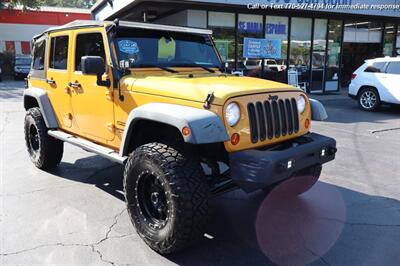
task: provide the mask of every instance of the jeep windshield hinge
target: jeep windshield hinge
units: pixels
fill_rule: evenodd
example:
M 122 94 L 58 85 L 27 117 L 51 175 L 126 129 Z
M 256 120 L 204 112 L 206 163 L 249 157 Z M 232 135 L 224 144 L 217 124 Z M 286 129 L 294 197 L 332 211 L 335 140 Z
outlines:
M 209 92 L 203 106 L 204 106 L 205 109 L 209 109 L 210 108 L 210 104 L 211 104 L 214 98 L 214 92 Z

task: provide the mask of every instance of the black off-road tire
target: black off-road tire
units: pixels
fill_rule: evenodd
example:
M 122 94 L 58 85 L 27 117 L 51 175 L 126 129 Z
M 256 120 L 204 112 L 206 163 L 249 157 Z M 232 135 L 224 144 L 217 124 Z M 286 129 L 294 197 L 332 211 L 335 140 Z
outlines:
M 63 142 L 52 137 L 47 134 L 48 130 L 40 110 L 37 106 L 28 110 L 25 117 L 24 129 L 26 146 L 28 151 L 29 156 L 31 160 L 37 168 L 45 170 L 53 168 L 57 166 L 60 162 L 62 158 L 63 154 Z
M 381 102 L 379 93 L 376 88 L 372 87 L 364 87 L 359 93 L 357 97 L 359 107 L 363 110 L 373 112 L 378 110 L 381 105 Z M 368 100 L 368 94 L 370 98 L 370 103 Z
M 171 146 L 160 143 L 150 143 L 137 148 L 130 156 L 125 167 L 124 176 L 124 189 L 128 212 L 137 232 L 147 245 L 161 254 L 171 254 L 188 247 L 203 237 L 208 221 L 208 209 L 209 187 L 196 154 L 183 144 L 178 144 Z M 152 177 L 162 191 L 160 198 L 164 197 L 165 217 L 162 221 L 150 219 L 147 211 L 145 207 L 145 195 L 143 187 L 145 180 Z
M 282 197 L 295 197 L 300 195 L 310 190 L 318 181 L 320 177 L 322 170 L 322 165 L 315 165 L 302 170 L 294 174 L 290 179 L 286 180 L 274 185 L 263 189 L 267 194 L 273 191 L 279 196 Z

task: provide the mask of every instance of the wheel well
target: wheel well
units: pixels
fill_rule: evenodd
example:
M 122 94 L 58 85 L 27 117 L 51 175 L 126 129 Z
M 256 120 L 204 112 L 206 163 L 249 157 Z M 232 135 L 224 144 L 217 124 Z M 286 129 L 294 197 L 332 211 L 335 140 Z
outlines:
M 39 105 L 36 99 L 36 98 L 29 96 L 25 96 L 24 99 L 24 106 L 25 110 L 27 110 L 34 107 L 39 107 Z
M 376 91 L 379 97 L 380 97 L 379 92 L 377 88 L 373 86 L 364 85 L 363 87 L 362 85 L 358 91 L 358 92 L 357 96 L 358 98 L 363 90 L 368 88 L 372 89 Z
M 138 147 L 145 144 L 153 142 L 184 142 L 183 138 L 180 132 L 177 128 L 170 125 L 159 122 L 152 121 L 148 120 L 140 120 L 134 124 L 134 128 L 133 128 L 131 136 L 129 137 L 128 148 L 127 150 L 128 154 Z

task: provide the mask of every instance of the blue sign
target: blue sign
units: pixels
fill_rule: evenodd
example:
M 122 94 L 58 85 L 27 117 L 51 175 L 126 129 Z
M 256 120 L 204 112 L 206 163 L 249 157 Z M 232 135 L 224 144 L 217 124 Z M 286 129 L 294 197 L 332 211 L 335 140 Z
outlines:
M 263 29 L 263 23 L 253 22 L 249 22 L 239 21 L 238 25 L 238 29 L 239 33 L 262 33 Z
M 276 59 L 281 58 L 281 40 L 277 39 L 272 39 L 274 40 L 268 39 L 246 38 L 244 38 L 243 57 L 246 58 L 253 58 L 257 59 L 262 58 L 272 58 Z
M 266 26 L 266 34 L 275 35 L 286 35 L 286 25 L 284 24 L 279 23 L 277 24 L 267 23 Z

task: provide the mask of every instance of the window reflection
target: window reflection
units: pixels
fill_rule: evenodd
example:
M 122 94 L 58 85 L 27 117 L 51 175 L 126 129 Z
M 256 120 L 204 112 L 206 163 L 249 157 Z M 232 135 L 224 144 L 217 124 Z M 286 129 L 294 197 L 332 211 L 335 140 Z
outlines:
M 311 91 L 315 91 L 322 92 L 323 90 L 323 85 L 325 66 L 326 39 L 328 21 L 323 19 L 315 19 L 314 32 L 313 50 L 312 61 L 312 72 Z
M 339 84 L 339 73 L 340 55 L 342 39 L 342 21 L 336 20 L 330 20 L 328 27 L 328 47 L 326 64 L 325 85 L 325 91 L 337 91 Z
M 311 45 L 311 39 L 312 19 L 306 18 L 292 18 L 291 27 L 291 35 L 290 56 L 290 60 L 289 64 L 290 70 L 297 72 L 298 77 L 298 81 L 303 88 L 309 90 L 309 84 L 310 57 Z
M 208 19 L 208 24 L 210 29 L 213 30 L 213 36 L 215 44 L 221 56 L 222 61 L 224 62 L 228 72 L 234 71 L 235 67 L 235 13 L 213 12 L 209 12 Z

